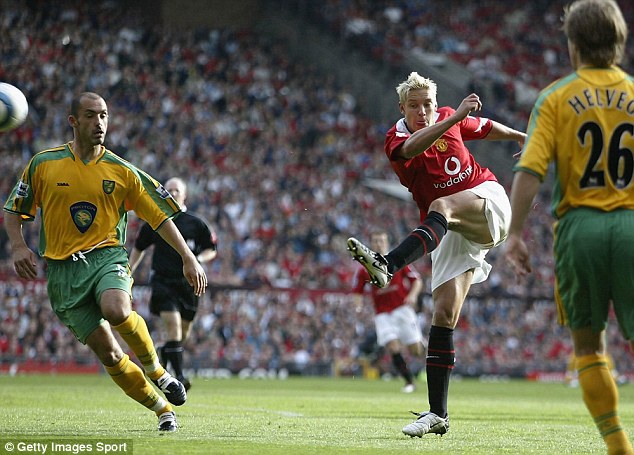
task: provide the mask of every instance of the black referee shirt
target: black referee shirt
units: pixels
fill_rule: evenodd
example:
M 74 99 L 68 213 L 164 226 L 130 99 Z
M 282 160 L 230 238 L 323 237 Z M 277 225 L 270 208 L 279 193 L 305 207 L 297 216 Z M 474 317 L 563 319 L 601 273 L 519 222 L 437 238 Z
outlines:
M 134 245 L 138 250 L 143 251 L 154 244 L 155 248 L 153 254 L 151 267 L 155 275 L 167 278 L 183 278 L 182 268 L 183 264 L 180 256 L 158 233 L 153 230 L 149 224 L 144 223 L 139 232 Z M 210 249 L 216 250 L 217 246 L 215 233 L 207 225 L 203 220 L 186 212 L 182 212 L 172 219 L 178 229 L 195 256 L 199 255 L 203 250 Z

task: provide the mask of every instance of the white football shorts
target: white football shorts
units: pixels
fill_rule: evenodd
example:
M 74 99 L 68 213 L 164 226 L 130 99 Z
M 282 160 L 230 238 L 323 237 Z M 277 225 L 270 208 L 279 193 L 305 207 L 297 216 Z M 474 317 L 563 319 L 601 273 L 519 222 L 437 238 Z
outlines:
M 468 190 L 485 200 L 485 212 L 493 242 L 487 245 L 483 245 L 467 240 L 461 235 L 452 231 L 448 231 L 441 241 L 439 246 L 431 253 L 432 269 L 432 292 L 441 285 L 469 270 L 474 268 L 473 284 L 482 282 L 487 279 L 492 267 L 484 259 L 490 249 L 502 243 L 507 238 L 511 217 L 511 209 L 509 200 L 505 190 L 498 182 L 488 181 Z
M 419 325 L 417 316 L 411 305 L 402 305 L 390 312 L 380 313 L 376 314 L 374 319 L 378 345 L 384 346 L 391 341 L 397 339 L 405 346 L 423 341 L 421 329 Z

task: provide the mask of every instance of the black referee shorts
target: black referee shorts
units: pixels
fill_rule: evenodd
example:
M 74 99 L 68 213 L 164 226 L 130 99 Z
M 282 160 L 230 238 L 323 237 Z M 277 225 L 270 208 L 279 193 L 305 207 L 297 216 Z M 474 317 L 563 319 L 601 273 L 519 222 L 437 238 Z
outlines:
M 193 321 L 197 311 L 199 299 L 194 293 L 192 288 L 185 279 L 172 279 L 156 276 L 154 276 L 151 283 L 152 293 L 150 303 L 150 312 L 158 316 L 162 312 L 180 312 L 182 320 Z

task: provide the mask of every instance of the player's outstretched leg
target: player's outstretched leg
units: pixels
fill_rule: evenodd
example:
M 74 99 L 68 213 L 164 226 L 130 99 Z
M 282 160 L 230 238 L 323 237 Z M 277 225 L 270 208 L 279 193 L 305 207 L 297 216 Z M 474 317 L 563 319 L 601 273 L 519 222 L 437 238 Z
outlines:
M 442 418 L 431 412 L 416 413 L 412 412 L 414 414 L 419 417 L 415 421 L 407 425 L 402 429 L 403 433 L 412 437 L 421 437 L 426 434 L 430 433 L 442 435 L 449 431 L 449 417 Z
M 385 288 L 392 278 L 393 274 L 388 271 L 388 263 L 384 256 L 372 250 L 355 238 L 352 237 L 347 240 L 347 248 L 354 259 L 366 268 L 370 276 L 372 284 L 380 288 Z

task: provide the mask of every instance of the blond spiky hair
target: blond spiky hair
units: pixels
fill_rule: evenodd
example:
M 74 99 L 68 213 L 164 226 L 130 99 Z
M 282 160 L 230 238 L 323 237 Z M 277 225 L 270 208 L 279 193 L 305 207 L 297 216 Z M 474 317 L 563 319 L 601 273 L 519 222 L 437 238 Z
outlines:
M 402 105 L 406 102 L 408 94 L 411 90 L 428 89 L 431 97 L 435 100 L 437 92 L 437 84 L 432 80 L 419 75 L 417 72 L 412 72 L 405 81 L 401 82 L 396 88 L 399 97 L 399 101 Z

